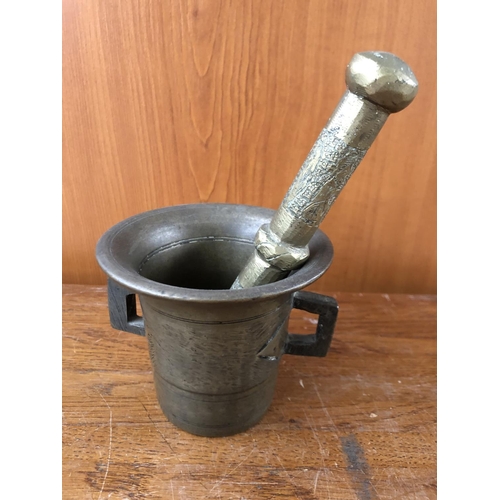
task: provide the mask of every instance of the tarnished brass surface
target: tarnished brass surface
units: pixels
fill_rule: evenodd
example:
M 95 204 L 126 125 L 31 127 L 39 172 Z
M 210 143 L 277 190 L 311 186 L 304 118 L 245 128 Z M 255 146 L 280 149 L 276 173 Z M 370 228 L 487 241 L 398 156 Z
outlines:
M 256 235 L 255 244 L 256 249 L 232 285 L 232 289 L 246 288 L 273 282 L 286 277 L 290 270 L 300 267 L 308 257 L 308 243 L 380 131 L 389 115 L 407 107 L 415 97 L 418 89 L 418 83 L 409 66 L 395 55 L 385 52 L 362 52 L 354 55 L 346 69 L 347 90 L 316 141 L 270 223 L 262 226 Z
M 111 326 L 118 330 L 146 336 L 159 404 L 169 420 L 186 431 L 203 436 L 225 436 L 245 431 L 260 420 L 271 403 L 280 361 L 284 354 L 321 357 L 327 355 L 334 329 L 338 307 L 333 297 L 301 291 L 328 270 L 333 257 L 333 247 L 323 231 L 317 231 L 310 243 L 311 258 L 293 275 L 265 286 L 236 290 L 228 290 L 239 271 L 254 250 L 252 238 L 261 226 L 273 216 L 273 210 L 245 205 L 203 203 L 169 207 L 142 213 L 124 220 L 109 229 L 99 240 L 96 250 L 97 261 L 108 276 L 108 303 Z M 316 334 L 288 333 L 288 319 L 292 309 L 305 310 L 317 316 Z M 137 297 L 141 303 L 142 315 L 137 314 Z M 262 275 L 267 276 L 264 265 Z

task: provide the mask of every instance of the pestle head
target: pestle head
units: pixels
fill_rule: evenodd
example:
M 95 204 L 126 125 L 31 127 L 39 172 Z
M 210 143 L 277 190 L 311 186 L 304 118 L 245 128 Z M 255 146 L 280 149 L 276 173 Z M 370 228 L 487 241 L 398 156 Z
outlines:
M 354 55 L 346 69 L 346 85 L 351 92 L 372 102 L 392 113 L 399 112 L 408 106 L 416 96 L 418 89 L 418 81 L 409 66 L 403 61 L 392 53 L 376 51 L 361 52 Z

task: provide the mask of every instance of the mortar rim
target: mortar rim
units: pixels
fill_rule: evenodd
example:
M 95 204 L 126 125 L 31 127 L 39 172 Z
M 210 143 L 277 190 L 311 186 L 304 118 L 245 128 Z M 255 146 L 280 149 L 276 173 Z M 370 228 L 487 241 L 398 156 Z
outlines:
M 145 295 L 170 300 L 209 303 L 260 301 L 301 290 L 319 279 L 329 268 L 333 259 L 334 251 L 332 243 L 326 234 L 318 228 L 311 242 L 311 248 L 320 248 L 315 260 L 308 260 L 305 265 L 294 274 L 277 282 L 250 288 L 233 290 L 212 290 L 188 288 L 164 284 L 149 279 L 119 262 L 113 254 L 110 245 L 114 238 L 128 225 L 138 222 L 142 219 L 163 212 L 201 209 L 205 210 L 218 209 L 239 211 L 243 209 L 259 212 L 271 219 L 275 210 L 263 207 L 243 204 L 217 203 L 199 203 L 197 204 L 181 204 L 142 212 L 122 220 L 107 230 L 99 239 L 96 246 L 96 258 L 101 268 L 107 276 L 120 285 L 139 295 Z

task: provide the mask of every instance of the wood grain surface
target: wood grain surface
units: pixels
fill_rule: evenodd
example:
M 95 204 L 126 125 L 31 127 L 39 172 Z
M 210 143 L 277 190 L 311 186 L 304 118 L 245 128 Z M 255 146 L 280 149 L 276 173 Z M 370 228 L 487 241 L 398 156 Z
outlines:
M 261 422 L 247 432 L 227 438 L 208 438 L 196 437 L 174 427 L 163 415 L 157 402 L 145 338 L 111 329 L 108 319 L 105 287 L 68 285 L 63 288 L 63 498 L 68 499 L 139 499 L 148 498 L 186 500 L 207 498 L 222 499 L 436 499 L 436 298 L 428 295 L 359 294 L 333 293 L 340 305 L 339 318 L 329 354 L 326 358 L 283 356 L 273 403 Z M 314 318 L 301 311 L 293 310 L 289 331 L 311 333 L 315 330 Z
M 343 94 L 345 67 L 354 53 L 366 50 L 391 51 L 409 63 L 420 82 L 419 95 L 409 108 L 392 116 L 322 225 L 337 249 L 333 269 L 315 285 L 315 289 L 369 292 L 436 293 L 436 6 L 433 0 L 273 0 L 232 1 L 202 0 L 116 0 L 63 0 L 63 279 L 65 283 L 99 284 L 106 281 L 93 256 L 97 240 L 108 228 L 125 218 L 147 210 L 179 204 L 206 202 L 238 203 L 277 208 L 318 135 Z

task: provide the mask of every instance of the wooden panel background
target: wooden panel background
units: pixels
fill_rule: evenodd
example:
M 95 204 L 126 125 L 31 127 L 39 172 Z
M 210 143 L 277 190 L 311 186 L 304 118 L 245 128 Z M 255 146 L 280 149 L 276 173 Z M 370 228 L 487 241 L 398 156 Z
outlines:
M 242 203 L 276 208 L 345 89 L 343 72 L 353 53 L 364 50 L 392 51 L 410 64 L 420 83 L 419 95 L 409 108 L 391 117 L 321 227 L 333 241 L 336 253 L 332 267 L 312 289 L 369 292 L 436 293 L 436 4 L 430 0 L 246 0 L 235 1 L 195 0 L 63 0 L 63 279 L 64 283 L 99 284 L 106 281 L 94 258 L 95 244 L 102 233 L 120 220 L 143 211 L 176 204 L 207 202 Z

